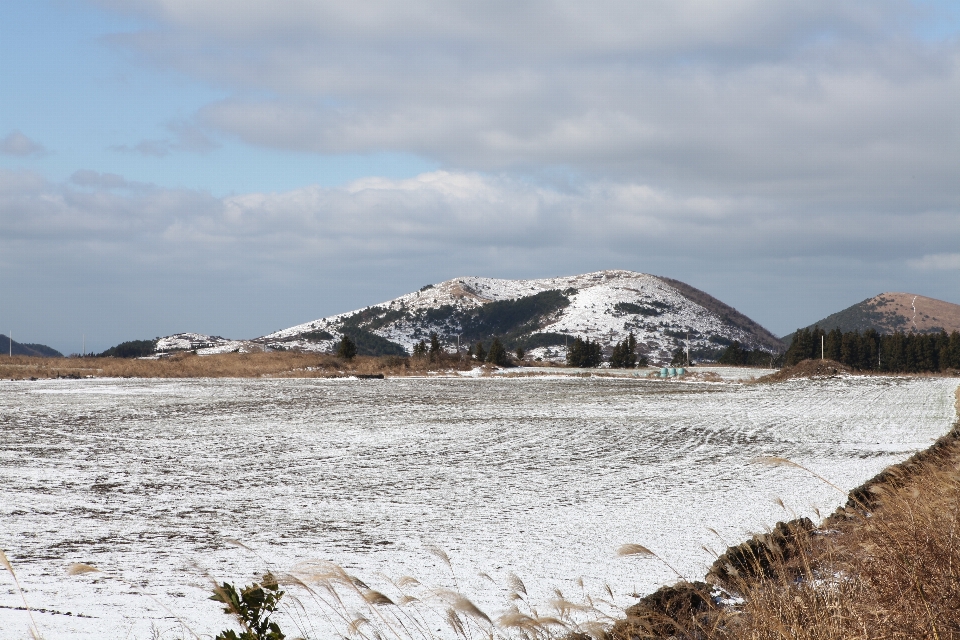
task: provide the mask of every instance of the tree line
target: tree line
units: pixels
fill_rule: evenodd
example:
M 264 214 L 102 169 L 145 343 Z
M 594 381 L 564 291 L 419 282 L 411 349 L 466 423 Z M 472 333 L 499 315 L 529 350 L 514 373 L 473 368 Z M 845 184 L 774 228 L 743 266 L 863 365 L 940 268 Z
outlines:
M 785 365 L 790 366 L 806 359 L 818 359 L 822 356 L 856 369 L 900 373 L 940 372 L 950 369 L 960 369 L 960 332 L 954 331 L 949 335 L 944 331 L 922 334 L 897 332 L 883 335 L 872 329 L 844 332 L 837 328 L 828 332 L 815 325 L 812 329 L 798 329 L 792 342 L 785 355 Z
M 524 347 L 517 347 L 512 355 L 498 337 L 494 337 L 487 347 L 481 340 L 467 348 L 466 357 L 498 366 L 510 366 L 513 362 L 513 356 L 520 362 L 526 355 Z M 568 346 L 566 360 L 569 366 L 583 368 L 596 368 L 604 361 L 601 342 L 578 337 Z M 609 362 L 612 368 L 631 368 L 648 366 L 648 360 L 646 356 L 638 354 L 636 336 L 631 332 L 627 338 L 614 346 Z M 427 358 L 432 362 L 438 362 L 448 355 L 443 351 L 437 332 L 430 332 L 429 341 L 421 340 L 414 346 L 412 356 L 419 358 Z
M 784 353 L 772 353 L 759 349 L 752 349 L 744 348 L 742 344 L 738 341 L 733 341 L 720 355 L 716 362 L 723 365 L 767 367 L 775 367 L 782 366 L 784 359 Z
M 599 342 L 577 337 L 569 347 L 567 351 L 566 361 L 569 366 L 581 368 L 596 368 L 603 362 L 602 348 Z M 637 344 L 635 336 L 632 331 L 628 337 L 614 346 L 609 361 L 611 368 L 627 368 L 644 367 L 648 365 L 648 360 L 646 356 L 637 353 Z

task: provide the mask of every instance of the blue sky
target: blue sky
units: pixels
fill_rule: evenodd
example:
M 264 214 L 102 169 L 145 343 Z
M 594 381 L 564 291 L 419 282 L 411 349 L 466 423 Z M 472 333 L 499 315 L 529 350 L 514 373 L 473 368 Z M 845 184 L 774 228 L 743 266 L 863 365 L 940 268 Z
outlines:
M 79 350 L 82 334 L 96 351 L 122 341 L 188 330 L 245 338 L 390 298 L 428 283 L 463 275 L 527 278 L 624 268 L 675 277 L 707 291 L 781 334 L 883 291 L 908 291 L 960 303 L 960 9 L 952 2 L 611 1 L 591 4 L 393 2 L 345 3 L 155 0 L 11 1 L 0 7 L 0 332 L 69 352 Z
M 407 177 L 436 168 L 437 163 L 403 152 L 329 155 L 295 153 L 245 144 L 232 136 L 219 136 L 214 132 L 202 132 L 209 141 L 209 149 L 192 153 L 176 153 L 162 145 L 177 138 L 176 127 L 190 127 L 196 112 L 206 104 L 229 97 L 230 90 L 155 66 L 139 64 L 135 55 L 112 42 L 111 36 L 152 28 L 150 22 L 81 3 L 14 0 L 4 7 L 7 16 L 0 25 L 0 56 L 11 63 L 0 67 L 0 81 L 9 97 L 0 116 L 0 130 L 5 134 L 17 129 L 49 149 L 28 159 L 0 155 L 0 163 L 7 168 L 30 167 L 53 180 L 64 181 L 80 168 L 123 175 L 129 180 L 177 188 L 203 189 L 217 195 L 258 191 L 282 191 L 310 184 L 333 186 L 364 176 Z M 147 141 L 158 143 L 152 152 L 122 151 Z

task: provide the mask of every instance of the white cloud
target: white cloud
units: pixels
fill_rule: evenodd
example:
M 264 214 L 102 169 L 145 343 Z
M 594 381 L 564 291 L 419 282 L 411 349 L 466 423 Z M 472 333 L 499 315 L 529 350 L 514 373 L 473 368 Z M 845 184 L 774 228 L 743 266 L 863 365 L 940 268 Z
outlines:
M 215 150 L 221 146 L 220 144 L 209 137 L 205 132 L 195 125 L 188 122 L 179 121 L 167 124 L 166 128 L 174 135 L 169 138 L 150 140 L 144 140 L 134 145 L 114 145 L 110 147 L 111 150 L 125 153 L 134 153 L 146 156 L 164 157 L 173 152 L 188 152 L 205 154 Z
M 960 102 L 960 39 L 929 41 L 916 36 L 919 22 L 933 9 L 902 0 L 835 2 L 816 0 L 763 1 L 625 0 L 579 4 L 546 2 L 316 2 L 293 0 L 266 4 L 183 0 L 100 1 L 102 5 L 144 17 L 156 27 L 116 36 L 113 41 L 161 67 L 171 68 L 225 90 L 226 97 L 200 109 L 197 122 L 258 146 L 328 154 L 396 151 L 436 159 L 449 170 L 483 172 L 569 170 L 584 180 L 647 184 L 672 193 L 705 194 L 737 199 L 751 195 L 805 202 L 796 210 L 819 211 L 829 208 L 915 212 L 960 208 L 957 190 L 960 142 L 954 107 Z M 129 149 L 155 155 L 170 152 L 166 141 L 146 141 Z
M 10 133 L 0 141 L 0 152 L 9 155 L 26 156 L 44 153 L 45 148 L 19 131 L 15 130 Z
M 200 192 L 168 189 L 131 182 L 118 175 L 79 170 L 71 178 L 72 186 L 47 183 L 22 173 L 0 172 L 0 219 L 10 240 L 21 234 L 44 236 L 43 246 L 82 242 L 89 231 L 100 242 L 162 261 L 171 248 L 194 255 L 196 262 L 256 259 L 279 272 L 301 260 L 334 260 L 360 263 L 406 257 L 415 261 L 430 254 L 455 263 L 459 253 L 494 251 L 556 251 L 559 257 L 585 250 L 629 253 L 634 246 L 665 255 L 695 249 L 701 255 L 729 259 L 748 250 L 752 255 L 782 258 L 815 254 L 869 260 L 882 251 L 887 259 L 908 259 L 935 234 L 941 247 L 960 245 L 960 219 L 944 214 L 834 212 L 800 215 L 793 203 L 755 197 L 731 198 L 707 194 L 690 196 L 639 183 L 598 181 L 571 188 L 558 188 L 505 176 L 440 170 L 407 179 L 365 178 L 337 188 L 313 186 L 280 193 L 254 193 L 218 198 Z M 924 264 L 935 264 L 957 254 L 924 257 Z
M 908 265 L 914 269 L 926 271 L 947 271 L 960 270 L 960 253 L 941 253 L 925 255 L 918 259 L 914 259 L 908 260 Z

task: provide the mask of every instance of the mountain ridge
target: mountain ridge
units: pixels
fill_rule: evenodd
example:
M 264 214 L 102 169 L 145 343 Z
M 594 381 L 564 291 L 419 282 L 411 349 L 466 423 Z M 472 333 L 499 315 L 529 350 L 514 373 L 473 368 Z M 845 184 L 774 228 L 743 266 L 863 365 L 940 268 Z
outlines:
M 838 328 L 845 332 L 873 329 L 882 334 L 901 332 L 929 333 L 944 330 L 949 333 L 955 330 L 960 331 L 960 305 L 916 294 L 900 292 L 885 292 L 845 308 L 803 328 L 810 329 L 816 326 L 828 331 Z M 789 340 L 793 333 L 784 337 Z
M 714 354 L 735 340 L 749 348 L 775 352 L 783 350 L 782 341 L 753 320 L 706 293 L 678 280 L 630 271 L 608 270 L 570 276 L 526 280 L 462 277 L 424 286 L 419 290 L 382 303 L 296 325 L 252 340 L 267 348 L 330 352 L 345 333 L 355 339 L 382 340 L 409 353 L 414 345 L 435 330 L 446 348 L 466 347 L 468 342 L 499 337 L 510 347 L 523 346 L 532 357 L 548 360 L 563 360 L 565 342 L 579 336 L 600 342 L 607 351 L 633 331 L 641 351 L 655 363 L 670 361 L 673 351 L 689 343 L 691 353 Z
M 12 346 L 12 355 L 19 355 L 35 357 L 63 357 L 62 353 L 46 345 L 30 343 L 19 343 L 6 335 L 0 333 L 0 355 L 10 355 Z

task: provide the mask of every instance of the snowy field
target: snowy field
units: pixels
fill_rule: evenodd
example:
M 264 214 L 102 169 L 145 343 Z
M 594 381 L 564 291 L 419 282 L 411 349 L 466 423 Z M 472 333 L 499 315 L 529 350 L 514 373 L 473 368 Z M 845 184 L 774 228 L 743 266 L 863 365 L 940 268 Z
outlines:
M 521 368 L 508 368 L 495 370 L 492 375 L 511 376 L 534 374 L 545 376 L 612 376 L 634 378 L 656 377 L 660 371 L 661 367 L 649 367 L 636 369 L 548 367 L 525 366 Z M 749 367 L 739 367 L 719 365 L 697 365 L 686 369 L 689 374 L 702 374 L 711 373 L 715 374 L 724 381 L 731 382 L 751 381 L 777 372 L 776 369 Z M 471 372 L 464 372 L 460 375 L 471 375 Z
M 928 445 L 953 424 L 955 379 L 847 378 L 765 385 L 698 384 L 595 377 L 584 378 L 321 380 L 112 380 L 0 382 L 0 545 L 13 563 L 44 638 L 188 638 L 173 614 L 207 638 L 230 624 L 209 596 L 209 578 L 247 583 L 269 567 L 282 571 L 310 558 L 335 561 L 374 587 L 408 574 L 436 586 L 457 587 L 492 615 L 506 608 L 504 585 L 511 570 L 522 578 L 534 601 L 546 602 L 556 588 L 579 594 L 578 577 L 596 595 L 608 584 L 622 606 L 676 577 L 658 561 L 615 556 L 621 543 L 646 544 L 690 579 L 701 577 L 712 558 L 700 545 L 718 549 L 793 515 L 828 514 L 845 498 L 801 470 L 752 464 L 757 455 L 787 456 L 848 489 Z M 27 638 L 28 619 L 9 574 L 0 571 L 0 638 Z M 279 619 L 289 636 L 331 637 L 309 613 Z M 106 572 L 67 576 L 74 562 L 93 564 Z M 442 547 L 452 559 L 456 583 L 445 565 L 427 547 Z M 228 543 L 238 539 L 260 555 Z

